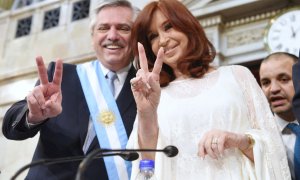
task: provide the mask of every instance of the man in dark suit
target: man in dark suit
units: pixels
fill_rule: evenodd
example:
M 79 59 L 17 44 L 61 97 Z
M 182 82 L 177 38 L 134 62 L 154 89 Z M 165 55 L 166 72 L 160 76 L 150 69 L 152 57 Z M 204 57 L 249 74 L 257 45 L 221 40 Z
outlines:
M 297 63 L 293 65 L 293 81 L 295 90 L 295 94 L 293 100 L 293 110 L 296 117 L 300 125 L 300 49 L 299 51 L 299 59 Z
M 130 79 L 134 77 L 136 72 L 131 62 L 133 58 L 130 45 L 131 27 L 138 11 L 127 1 L 107 1 L 97 7 L 91 21 L 91 31 L 93 46 L 96 52 L 97 60 L 78 65 L 63 64 L 61 60 L 50 63 L 47 71 L 41 56 L 36 58 L 39 77 L 39 81 L 31 92 L 27 95 L 26 99 L 15 103 L 5 114 L 2 131 L 6 138 L 16 140 L 21 140 L 35 136 L 40 131 L 40 137 L 32 160 L 59 158 L 73 156 L 82 156 L 98 148 L 125 148 L 127 141 L 132 129 L 136 114 L 136 106 L 130 86 Z M 130 164 L 126 163 L 119 156 L 109 159 L 96 159 L 87 168 L 83 175 L 85 179 L 128 179 L 130 174 Z M 33 180 L 49 179 L 53 180 L 74 179 L 80 162 L 69 162 L 50 165 L 41 165 L 30 168 L 26 179 Z M 112 81 L 106 79 L 109 73 L 115 74 Z

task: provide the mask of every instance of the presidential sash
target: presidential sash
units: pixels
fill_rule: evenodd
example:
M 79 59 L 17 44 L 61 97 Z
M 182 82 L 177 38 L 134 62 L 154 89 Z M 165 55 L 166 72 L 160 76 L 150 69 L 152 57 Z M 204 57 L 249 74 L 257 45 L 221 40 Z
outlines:
M 125 149 L 128 140 L 125 128 L 118 108 L 115 100 L 109 88 L 106 80 L 101 69 L 100 61 L 96 60 L 95 61 L 89 62 L 83 64 L 77 65 L 77 71 L 85 97 L 90 113 L 90 117 L 92 120 L 95 131 L 101 148 L 110 149 Z M 108 156 L 104 158 L 106 169 L 109 179 L 113 180 L 122 179 L 129 179 L 131 171 L 131 163 L 124 160 L 118 156 Z

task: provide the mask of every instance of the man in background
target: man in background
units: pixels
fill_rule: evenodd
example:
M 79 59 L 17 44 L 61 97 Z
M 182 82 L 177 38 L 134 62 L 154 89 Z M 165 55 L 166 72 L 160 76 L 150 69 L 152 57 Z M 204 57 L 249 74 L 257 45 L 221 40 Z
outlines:
M 289 123 L 294 123 L 298 124 L 292 109 L 292 100 L 295 93 L 292 78 L 292 67 L 296 62 L 298 58 L 294 55 L 288 53 L 282 52 L 276 52 L 268 56 L 262 61 L 259 72 L 260 77 L 260 81 L 262 89 L 268 100 L 272 111 L 273 111 L 275 118 L 278 122 L 279 127 L 281 131 L 283 142 L 284 142 L 288 158 L 289 165 L 291 172 L 292 178 L 296 179 L 295 175 L 294 166 L 294 151 L 296 139 L 296 135 L 289 127 Z
M 6 138 L 16 140 L 23 140 L 34 136 L 40 131 L 40 137 L 32 160 L 51 159 L 68 157 L 83 156 L 96 149 L 103 148 L 121 149 L 126 147 L 127 141 L 132 129 L 136 114 L 136 106 L 130 86 L 130 79 L 134 77 L 136 72 L 132 64 L 132 50 L 130 44 L 131 28 L 138 11 L 128 1 L 122 0 L 116 1 L 105 1 L 99 5 L 91 16 L 91 27 L 92 43 L 96 54 L 97 60 L 78 65 L 63 64 L 61 60 L 50 63 L 47 71 L 42 57 L 36 57 L 39 81 L 25 99 L 14 104 L 5 114 L 2 131 Z M 84 179 L 102 179 L 129 179 L 131 169 L 130 164 L 119 157 L 110 157 L 103 159 L 95 159 L 89 166 L 83 174 Z M 30 168 L 26 179 L 35 180 L 47 180 L 75 179 L 76 174 L 80 161 L 46 165 L 41 165 Z

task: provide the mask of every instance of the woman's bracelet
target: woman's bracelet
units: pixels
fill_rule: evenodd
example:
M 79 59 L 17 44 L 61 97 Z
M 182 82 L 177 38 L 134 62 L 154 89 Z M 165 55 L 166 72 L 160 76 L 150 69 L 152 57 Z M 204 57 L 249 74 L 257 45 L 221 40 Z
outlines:
M 247 151 L 252 148 L 253 148 L 254 144 L 255 144 L 255 140 L 253 138 L 250 134 L 245 134 L 248 140 L 248 142 L 249 146 L 245 149 L 241 151 Z

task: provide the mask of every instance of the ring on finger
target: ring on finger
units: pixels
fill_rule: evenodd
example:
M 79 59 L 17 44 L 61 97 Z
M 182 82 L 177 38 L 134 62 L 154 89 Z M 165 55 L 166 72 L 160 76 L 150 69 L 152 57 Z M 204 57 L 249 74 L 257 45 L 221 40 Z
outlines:
M 136 83 L 130 82 L 131 86 L 134 87 L 136 86 Z
M 214 137 L 211 142 L 211 144 L 218 144 L 218 138 Z

